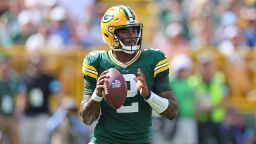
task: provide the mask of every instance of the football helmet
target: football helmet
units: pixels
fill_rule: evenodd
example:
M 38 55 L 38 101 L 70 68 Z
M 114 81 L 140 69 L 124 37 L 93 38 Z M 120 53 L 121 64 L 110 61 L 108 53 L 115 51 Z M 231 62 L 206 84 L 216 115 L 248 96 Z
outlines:
M 141 49 L 142 37 L 142 31 L 143 27 L 142 23 L 139 23 L 139 20 L 135 12 L 127 6 L 119 5 L 120 6 L 115 6 L 108 9 L 102 18 L 101 23 L 101 30 L 104 42 L 108 44 L 112 50 L 117 51 L 122 51 L 129 54 L 132 54 L 137 51 Z M 118 35 L 118 30 L 123 29 L 129 28 L 130 27 L 134 27 L 137 31 L 137 32 L 136 36 L 127 38 L 123 38 L 119 36 Z M 136 42 L 132 42 L 129 44 L 126 43 L 127 39 L 129 39 L 134 41 Z

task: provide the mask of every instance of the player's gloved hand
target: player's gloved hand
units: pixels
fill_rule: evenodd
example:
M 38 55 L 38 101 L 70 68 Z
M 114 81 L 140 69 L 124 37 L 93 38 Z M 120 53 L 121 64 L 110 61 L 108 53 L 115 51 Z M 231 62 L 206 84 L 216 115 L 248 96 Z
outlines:
M 109 76 L 108 75 L 108 71 L 104 71 L 99 77 L 97 80 L 96 85 L 96 90 L 95 88 L 96 94 L 96 95 L 101 97 L 105 95 L 106 85 L 108 81 Z
M 142 95 L 144 97 L 146 97 L 150 95 L 150 93 L 147 86 L 144 74 L 143 74 L 141 69 L 139 67 L 137 74 L 138 72 L 138 74 L 137 78 L 134 74 L 133 78 L 136 82 L 137 88 L 141 96 Z

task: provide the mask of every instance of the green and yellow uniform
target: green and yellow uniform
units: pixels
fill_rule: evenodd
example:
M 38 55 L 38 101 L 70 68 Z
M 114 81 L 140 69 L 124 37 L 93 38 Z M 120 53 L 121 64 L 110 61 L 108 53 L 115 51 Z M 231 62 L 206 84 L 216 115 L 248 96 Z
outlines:
M 170 90 L 168 77 L 169 71 L 169 65 L 168 60 L 164 54 L 161 51 L 153 49 L 145 49 L 138 52 L 134 58 L 128 63 L 124 64 L 116 60 L 113 56 L 111 51 L 97 51 L 89 53 L 85 58 L 83 64 L 84 86 L 84 95 L 86 96 L 91 95 L 95 89 L 97 79 L 102 72 L 110 68 L 115 68 L 120 71 L 123 75 L 127 83 L 128 90 L 128 94 L 126 99 L 122 107 L 118 109 L 114 109 L 107 105 L 107 103 L 103 100 L 101 103 L 101 114 L 97 124 L 93 133 L 91 141 L 97 144 L 147 144 L 151 143 L 151 126 L 152 122 L 151 118 L 152 114 L 152 109 L 149 105 L 144 99 L 137 91 L 136 82 L 133 80 L 132 75 L 137 75 L 138 68 L 140 68 L 145 76 L 148 88 L 154 92 L 158 94 L 164 91 Z

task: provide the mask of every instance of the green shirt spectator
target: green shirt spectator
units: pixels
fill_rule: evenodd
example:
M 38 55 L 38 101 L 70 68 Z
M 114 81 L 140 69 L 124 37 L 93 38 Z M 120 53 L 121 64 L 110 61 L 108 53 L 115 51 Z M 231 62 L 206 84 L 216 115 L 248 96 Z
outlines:
M 176 98 L 178 105 L 179 105 L 178 114 L 179 117 L 194 117 L 194 99 L 193 92 L 192 88 L 187 79 L 180 79 L 177 77 L 173 78 L 170 78 L 170 85 Z
M 18 78 L 16 74 L 12 69 L 9 62 L 9 58 L 6 55 L 0 54 L 0 130 L 8 141 L 13 144 L 18 144 L 19 142 L 18 127 L 17 122 L 14 115 L 15 111 L 15 104 L 16 102 L 15 97 L 18 91 Z
M 195 104 L 194 93 L 191 85 L 189 82 L 189 78 L 191 71 L 192 66 L 192 62 L 191 58 L 187 55 L 183 54 L 179 54 L 175 56 L 172 59 L 170 64 L 174 73 L 174 77 L 170 76 L 170 86 L 174 95 L 175 95 L 178 106 L 178 116 L 176 120 L 177 122 L 175 123 L 176 127 L 176 129 L 174 128 L 173 132 L 174 134 L 171 140 L 171 143 L 178 144 L 197 144 L 197 131 L 195 115 Z M 168 125 L 169 124 L 164 122 L 165 132 L 167 132 Z
M 224 75 L 220 72 L 216 72 L 212 77 L 211 81 L 208 82 L 210 83 L 206 83 L 203 79 L 201 75 L 196 75 L 191 77 L 190 80 L 196 91 L 197 98 L 199 101 L 199 111 L 201 111 L 199 115 L 199 121 L 201 121 L 205 122 L 210 120 L 214 122 L 221 122 L 224 118 L 225 112 L 224 108 L 220 106 L 224 98 L 225 92 Z M 207 107 L 211 108 L 208 112 L 207 108 L 208 109 Z
M 16 74 L 9 66 L 9 64 L 7 56 L 1 55 L 0 56 L 0 115 L 8 116 L 12 116 L 14 114 L 15 106 L 15 97 L 18 91 L 18 78 Z

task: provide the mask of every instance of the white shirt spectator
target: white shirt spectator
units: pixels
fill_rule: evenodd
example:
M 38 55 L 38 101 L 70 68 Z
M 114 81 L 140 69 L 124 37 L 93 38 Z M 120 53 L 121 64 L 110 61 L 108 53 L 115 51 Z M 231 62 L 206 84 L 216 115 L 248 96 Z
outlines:
M 92 10 L 90 8 L 93 4 L 94 6 L 95 0 L 74 0 L 76 1 L 72 0 L 58 0 L 59 5 L 63 6 L 69 13 L 68 14 L 71 19 L 77 21 L 85 21 L 83 20 L 89 17 L 90 17 L 90 12 L 88 11 Z
M 64 45 L 62 39 L 57 35 L 49 35 L 49 37 L 42 36 L 44 35 L 40 33 L 36 33 L 38 34 L 31 35 L 26 42 L 25 46 L 28 51 L 32 51 L 41 49 L 45 49 L 50 50 L 48 49 L 55 50 L 60 49 L 65 46 Z

